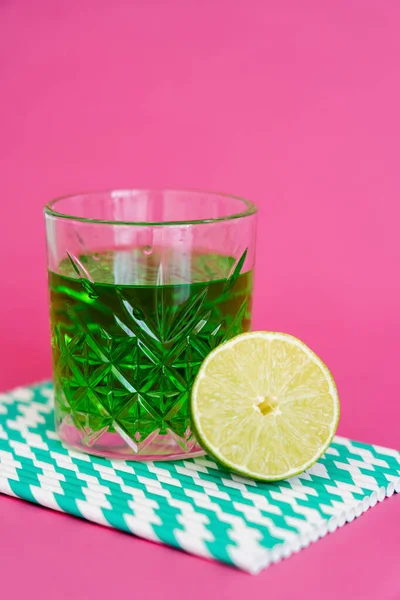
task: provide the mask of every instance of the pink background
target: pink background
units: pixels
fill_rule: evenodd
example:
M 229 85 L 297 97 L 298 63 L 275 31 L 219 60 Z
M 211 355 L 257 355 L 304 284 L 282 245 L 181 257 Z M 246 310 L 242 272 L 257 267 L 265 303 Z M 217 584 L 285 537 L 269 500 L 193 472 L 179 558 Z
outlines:
M 103 187 L 195 187 L 236 193 L 256 201 L 260 207 L 257 278 L 254 317 L 254 328 L 283 330 L 301 337 L 327 362 L 336 378 L 342 401 L 341 434 L 399 448 L 398 366 L 400 331 L 399 157 L 400 123 L 400 3 L 396 0 L 287 0 L 283 3 L 264 0 L 35 0 L 0 0 L 0 188 L 2 223 L 0 250 L 2 273 L 0 302 L 1 328 L 0 390 L 50 376 L 44 230 L 41 206 L 49 199 L 65 193 Z M 45 583 L 42 599 L 131 597 L 203 600 L 207 596 L 231 599 L 268 594 L 272 598 L 317 598 L 325 585 L 324 598 L 400 599 L 399 550 L 393 531 L 400 518 L 400 498 L 385 502 L 359 520 L 256 578 L 140 540 L 2 497 L 0 501 L 0 580 L 5 598 L 34 598 Z

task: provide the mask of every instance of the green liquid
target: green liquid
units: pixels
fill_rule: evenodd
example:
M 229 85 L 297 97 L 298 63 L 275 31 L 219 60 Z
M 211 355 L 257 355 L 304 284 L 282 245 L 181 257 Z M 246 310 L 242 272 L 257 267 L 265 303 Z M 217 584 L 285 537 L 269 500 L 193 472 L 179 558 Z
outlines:
M 135 441 L 139 450 L 151 436 L 172 436 L 182 449 L 188 451 L 195 441 L 191 431 L 189 403 L 192 384 L 201 364 L 210 351 L 225 340 L 250 329 L 253 272 L 240 273 L 241 262 L 235 267 L 234 258 L 208 254 L 197 254 L 185 260 L 177 254 L 154 249 L 148 256 L 146 248 L 118 252 L 114 251 L 67 259 L 60 264 L 59 273 L 49 272 L 53 358 L 57 422 L 72 425 L 81 432 L 85 444 L 92 445 L 105 433 L 118 433 Z

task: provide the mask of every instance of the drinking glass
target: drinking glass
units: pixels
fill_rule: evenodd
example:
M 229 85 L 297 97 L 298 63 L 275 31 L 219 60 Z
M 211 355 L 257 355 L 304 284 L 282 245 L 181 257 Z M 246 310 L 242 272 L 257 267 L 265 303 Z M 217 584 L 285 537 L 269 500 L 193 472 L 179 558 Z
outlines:
M 106 457 L 143 460 L 192 457 L 203 453 L 192 431 L 190 409 L 191 388 L 201 363 L 213 348 L 232 337 L 250 329 L 251 317 L 256 219 L 256 207 L 249 201 L 223 194 L 178 190 L 119 190 L 78 194 L 53 200 L 45 208 L 49 283 L 56 428 L 62 441 L 80 450 Z

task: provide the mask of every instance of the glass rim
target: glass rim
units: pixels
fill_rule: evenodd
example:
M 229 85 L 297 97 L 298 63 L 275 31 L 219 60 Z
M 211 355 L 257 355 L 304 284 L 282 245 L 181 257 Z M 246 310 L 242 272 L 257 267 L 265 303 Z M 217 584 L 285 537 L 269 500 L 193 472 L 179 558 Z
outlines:
M 122 189 L 110 189 L 77 193 L 60 196 L 52 200 L 45 205 L 44 210 L 45 215 L 51 216 L 56 218 L 87 223 L 103 225 L 148 226 L 171 226 L 208 224 L 229 221 L 244 218 L 256 214 L 258 210 L 256 205 L 252 202 L 244 198 L 226 193 L 208 191 L 204 190 L 177 188 L 126 188 Z M 58 211 L 55 208 L 58 202 L 80 196 L 86 197 L 103 194 L 124 193 L 139 193 L 145 193 L 163 192 L 172 193 L 186 193 L 195 195 L 206 194 L 212 196 L 228 198 L 240 201 L 244 206 L 244 210 L 220 217 L 202 219 L 159 221 L 138 221 L 116 220 L 82 217 Z

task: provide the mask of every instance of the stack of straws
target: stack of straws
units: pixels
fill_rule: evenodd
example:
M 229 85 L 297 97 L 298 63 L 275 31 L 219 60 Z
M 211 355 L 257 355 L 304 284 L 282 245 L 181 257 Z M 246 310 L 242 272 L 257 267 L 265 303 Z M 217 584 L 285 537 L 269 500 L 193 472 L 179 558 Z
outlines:
M 79 453 L 63 446 L 54 432 L 50 385 L 45 384 L 29 388 L 22 388 L 0 396 L 0 492 L 11 495 L 196 554 L 231 564 L 253 573 L 297 551 L 359 516 L 378 502 L 400 490 L 400 452 L 337 437 L 320 461 L 305 473 L 285 481 L 267 484 L 245 479 L 230 473 L 207 457 L 175 462 L 142 463 L 103 459 Z

